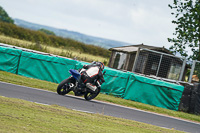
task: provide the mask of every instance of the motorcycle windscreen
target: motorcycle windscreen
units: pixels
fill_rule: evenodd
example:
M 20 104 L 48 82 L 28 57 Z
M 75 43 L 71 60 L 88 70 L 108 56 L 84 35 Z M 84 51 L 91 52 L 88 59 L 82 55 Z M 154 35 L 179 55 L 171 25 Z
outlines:
M 77 80 L 79 80 L 81 75 L 80 74 L 77 70 L 71 69 L 70 68 L 69 73 Z

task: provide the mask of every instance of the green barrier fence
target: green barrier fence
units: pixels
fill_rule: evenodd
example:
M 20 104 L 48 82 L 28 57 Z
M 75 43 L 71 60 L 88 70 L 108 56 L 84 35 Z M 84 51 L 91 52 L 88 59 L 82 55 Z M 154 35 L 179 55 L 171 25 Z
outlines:
M 174 110 L 178 110 L 178 108 L 184 87 L 179 85 L 172 84 L 167 82 L 151 79 L 141 76 L 129 72 L 125 72 L 106 67 L 106 73 L 104 76 L 106 82 L 102 86 L 101 93 L 114 95 L 115 96 L 152 105 L 160 107 Z M 58 57 L 28 52 L 12 48 L 0 47 L 0 70 L 6 71 L 18 74 L 23 76 L 59 83 L 70 76 L 69 69 L 80 69 L 84 65 L 89 64 L 89 63 Z
M 0 70 L 10 72 L 16 74 L 17 74 L 18 70 L 18 68 L 21 52 L 22 54 L 22 50 L 16 49 L 5 47 L 0 47 Z
M 69 69 L 75 69 L 76 63 L 78 63 L 74 60 L 67 59 L 63 58 L 54 57 L 54 56 L 43 55 L 35 53 L 27 52 L 23 51 L 21 57 L 19 66 L 19 70 L 18 74 L 23 76 L 35 78 L 39 79 L 53 82 L 58 83 L 67 78 L 70 76 L 69 72 Z
M 102 93 L 107 94 L 113 95 L 118 97 L 122 97 L 123 99 L 126 88 L 127 82 L 128 84 L 129 75 L 128 73 L 114 69 L 112 69 L 107 67 L 105 68 L 106 72 L 104 76 L 105 81 L 106 82 L 102 84 L 101 91 Z
M 124 95 L 124 99 L 127 99 L 152 105 L 159 107 L 165 108 L 173 110 L 178 110 L 179 105 L 183 90 L 184 90 L 184 87 L 179 85 L 174 84 L 153 79 L 137 75 L 133 73 L 131 73 L 130 76 L 127 86 L 126 91 Z
M 78 70 L 82 68 L 83 68 L 84 65 L 89 65 L 90 63 L 79 61 L 77 61 L 75 69 Z

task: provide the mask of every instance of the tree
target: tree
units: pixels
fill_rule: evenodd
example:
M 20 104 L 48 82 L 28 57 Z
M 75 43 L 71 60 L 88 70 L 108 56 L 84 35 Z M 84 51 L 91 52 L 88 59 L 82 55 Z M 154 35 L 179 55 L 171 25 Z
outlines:
M 1 21 L 14 24 L 14 20 L 11 19 L 8 15 L 6 11 L 0 6 L 0 21 Z
M 175 11 L 170 14 L 175 15 L 176 20 L 171 21 L 178 26 L 175 29 L 175 33 L 172 34 L 176 36 L 176 38 L 171 38 L 173 39 L 168 38 L 168 41 L 173 43 L 173 45 L 169 48 L 174 52 L 179 52 L 181 55 L 195 60 L 195 59 L 200 60 L 200 0 L 174 0 L 173 5 L 174 6 L 170 5 L 168 6 Z M 187 49 L 191 49 L 192 53 L 193 54 L 189 56 L 187 52 Z
M 55 35 L 55 33 L 53 32 L 42 28 L 42 29 L 37 30 L 45 33 L 45 34 L 50 35 Z

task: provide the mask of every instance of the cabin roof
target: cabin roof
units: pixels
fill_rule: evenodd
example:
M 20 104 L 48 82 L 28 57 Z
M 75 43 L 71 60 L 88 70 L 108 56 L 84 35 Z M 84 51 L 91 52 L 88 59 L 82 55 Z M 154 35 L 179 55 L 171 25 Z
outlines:
M 115 51 L 128 53 L 137 52 L 138 48 L 144 48 L 152 50 L 161 51 L 166 53 L 171 54 L 171 52 L 163 46 L 164 47 L 159 47 L 146 45 L 142 44 L 137 44 L 139 45 L 133 45 L 118 47 L 111 48 L 108 50 L 113 51 Z

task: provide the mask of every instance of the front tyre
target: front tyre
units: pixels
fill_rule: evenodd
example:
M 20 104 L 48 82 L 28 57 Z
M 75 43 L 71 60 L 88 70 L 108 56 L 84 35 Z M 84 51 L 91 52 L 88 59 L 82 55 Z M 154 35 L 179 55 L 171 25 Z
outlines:
M 98 89 L 96 93 L 91 91 L 87 91 L 84 95 L 84 98 L 88 101 L 95 98 L 100 92 L 100 88 L 96 88 Z
M 70 86 L 71 83 L 73 83 L 73 81 L 72 77 L 69 78 L 64 80 L 58 85 L 57 89 L 57 93 L 60 95 L 64 95 L 68 93 L 72 90 Z

